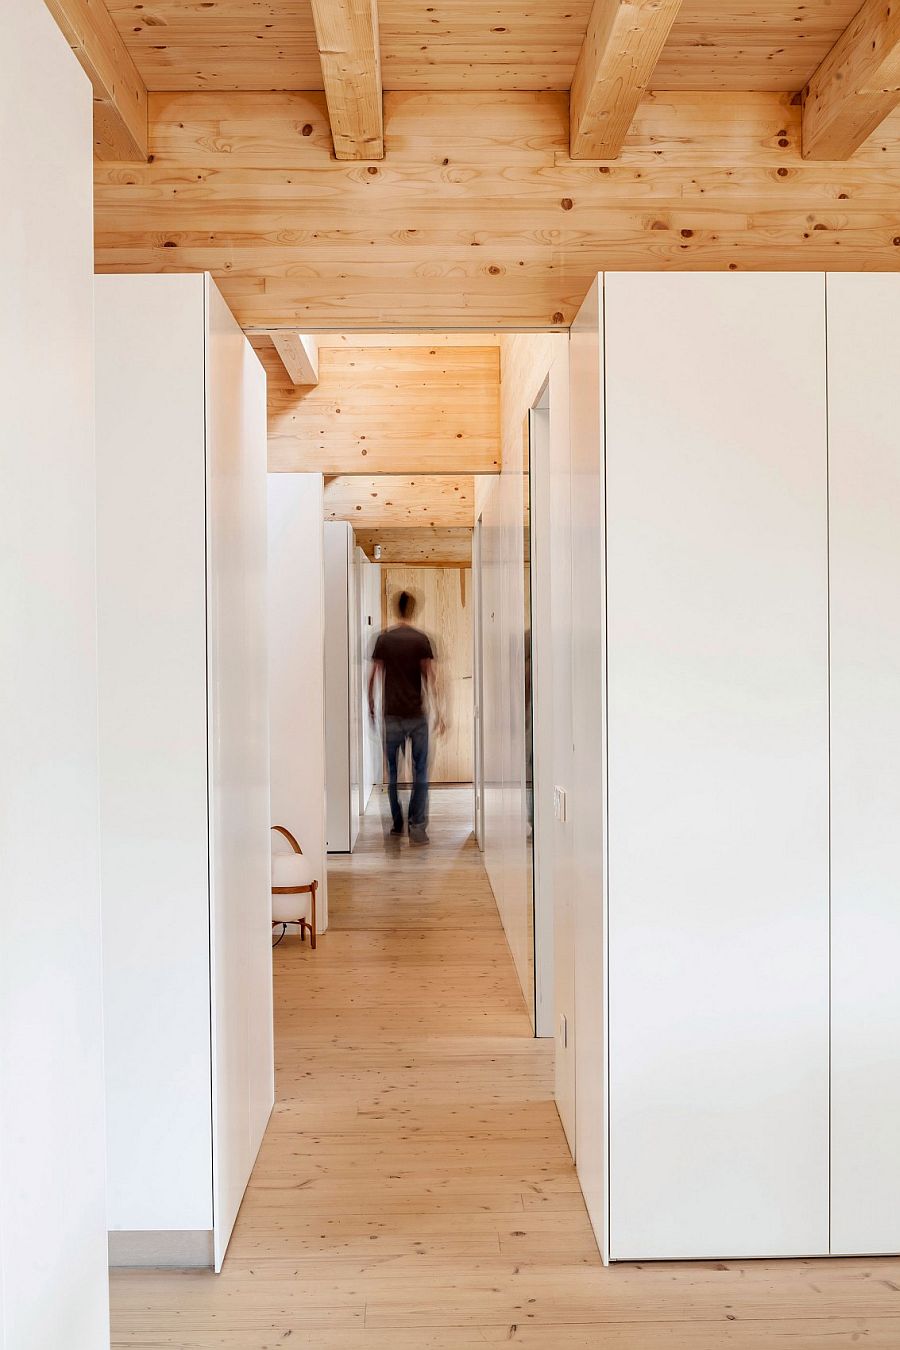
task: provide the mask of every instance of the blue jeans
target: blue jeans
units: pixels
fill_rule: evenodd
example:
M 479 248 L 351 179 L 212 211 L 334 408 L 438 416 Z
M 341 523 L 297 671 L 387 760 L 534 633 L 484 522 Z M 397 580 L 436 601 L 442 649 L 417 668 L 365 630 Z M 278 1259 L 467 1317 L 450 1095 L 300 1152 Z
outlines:
M 407 741 L 411 743 L 413 770 L 413 788 L 409 805 L 409 825 L 413 828 L 426 826 L 428 811 L 428 775 L 429 731 L 427 718 L 423 716 L 415 717 L 384 716 L 385 751 L 389 773 L 388 792 L 394 828 L 399 831 L 403 826 L 403 817 L 398 794 L 398 764 L 399 756 Z

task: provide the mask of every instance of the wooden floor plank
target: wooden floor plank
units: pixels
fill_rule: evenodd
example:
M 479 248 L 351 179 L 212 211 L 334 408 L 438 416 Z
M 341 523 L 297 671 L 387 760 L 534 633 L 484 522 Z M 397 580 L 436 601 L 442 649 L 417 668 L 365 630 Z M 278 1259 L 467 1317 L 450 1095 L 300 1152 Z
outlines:
M 471 793 L 435 792 L 430 850 L 384 849 L 382 801 L 377 795 L 364 822 L 357 853 L 334 860 L 329 876 L 331 925 L 315 953 L 293 938 L 276 949 L 277 1104 L 237 1225 L 223 1274 L 129 1271 L 113 1276 L 113 1350 L 314 1350 L 465 1350 L 504 1345 L 536 1350 L 893 1350 L 900 1348 L 900 1262 L 893 1260 L 666 1263 L 602 1268 L 552 1099 L 551 1046 L 534 1040 L 471 827 Z

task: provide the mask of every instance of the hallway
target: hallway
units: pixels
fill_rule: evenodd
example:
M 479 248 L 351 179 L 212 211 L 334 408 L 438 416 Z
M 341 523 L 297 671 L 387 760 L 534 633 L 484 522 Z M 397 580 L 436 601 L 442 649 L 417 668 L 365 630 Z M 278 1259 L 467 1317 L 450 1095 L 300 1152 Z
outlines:
M 767 1262 L 601 1267 L 552 1099 L 552 1046 L 533 1038 L 470 823 L 471 792 L 446 790 L 433 793 L 431 849 L 385 853 L 377 789 L 354 856 L 335 859 L 330 872 L 331 924 L 316 953 L 291 938 L 276 949 L 277 1105 L 235 1230 L 224 1272 L 113 1272 L 113 1346 L 187 1350 L 272 1350 L 285 1344 L 317 1350 L 458 1350 L 508 1343 L 537 1350 L 753 1350 L 783 1344 L 795 1350 L 856 1346 L 895 1350 L 900 1338 L 900 1261 Z

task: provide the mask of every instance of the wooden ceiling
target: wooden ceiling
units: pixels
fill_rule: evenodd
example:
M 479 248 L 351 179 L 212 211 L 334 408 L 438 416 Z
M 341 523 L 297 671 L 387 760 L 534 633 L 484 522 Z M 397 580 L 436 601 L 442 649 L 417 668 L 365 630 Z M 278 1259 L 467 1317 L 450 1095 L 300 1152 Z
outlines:
M 566 327 L 598 271 L 625 269 L 896 269 L 900 264 L 900 4 L 872 0 L 487 0 L 106 0 L 47 0 L 92 80 L 97 101 L 96 254 L 98 271 L 211 271 L 243 325 L 294 330 L 432 328 L 508 329 Z
M 593 0 L 392 0 L 378 0 L 382 77 L 386 90 L 569 90 L 587 28 Z M 149 90 L 321 90 L 324 84 L 310 0 L 108 0 L 112 16 Z M 654 89 L 795 91 L 802 88 L 860 7 L 857 0 L 684 0 L 659 59 L 653 82 Z
M 317 385 L 297 388 L 265 337 L 254 334 L 251 339 L 268 371 L 269 471 L 301 471 L 311 469 L 329 474 L 423 474 L 492 473 L 500 468 L 500 348 L 496 345 L 464 345 L 430 342 L 427 335 L 417 335 L 416 344 L 393 346 L 321 342 Z

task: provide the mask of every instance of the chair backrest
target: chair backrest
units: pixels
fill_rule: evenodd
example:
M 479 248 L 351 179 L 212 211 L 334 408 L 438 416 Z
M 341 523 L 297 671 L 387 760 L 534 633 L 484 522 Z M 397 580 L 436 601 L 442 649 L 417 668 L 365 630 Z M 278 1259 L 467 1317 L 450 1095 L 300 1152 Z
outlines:
M 279 825 L 273 825 L 271 828 L 272 831 L 280 833 L 289 843 L 293 851 L 298 854 L 302 854 L 302 849 L 294 836 L 286 827 Z

